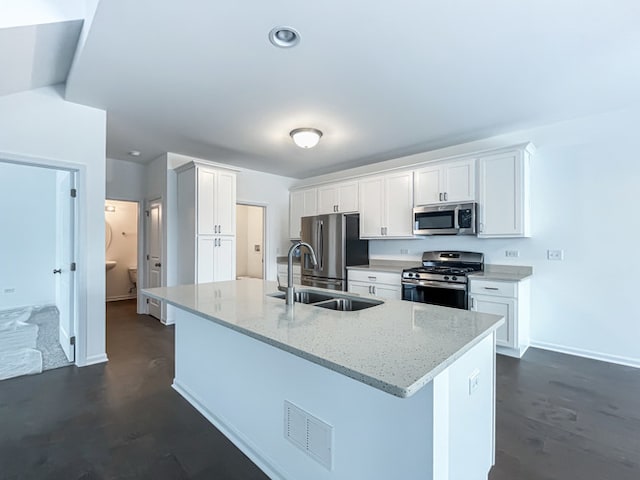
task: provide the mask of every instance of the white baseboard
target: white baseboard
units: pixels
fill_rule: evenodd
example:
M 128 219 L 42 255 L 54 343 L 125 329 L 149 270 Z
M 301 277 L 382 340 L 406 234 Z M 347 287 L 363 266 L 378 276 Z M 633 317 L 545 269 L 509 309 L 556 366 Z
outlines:
M 135 294 L 133 295 L 123 295 L 107 297 L 105 302 L 111 302 L 125 300 L 136 299 L 137 297 Z
M 282 468 L 276 468 L 273 463 L 264 457 L 253 443 L 241 433 L 231 426 L 222 418 L 209 411 L 199 399 L 186 387 L 181 385 L 174 379 L 172 387 L 212 424 L 256 465 L 272 480 L 286 480 L 291 477 L 284 476 Z
M 612 363 L 636 368 L 640 368 L 640 358 L 632 358 L 606 354 L 587 350 L 570 347 L 544 342 L 535 341 L 531 341 L 531 347 L 543 349 L 576 356 Z
M 99 354 L 87 357 L 84 363 L 78 366 L 82 366 L 82 367 L 96 364 L 108 362 L 108 358 L 105 352 L 104 354 Z

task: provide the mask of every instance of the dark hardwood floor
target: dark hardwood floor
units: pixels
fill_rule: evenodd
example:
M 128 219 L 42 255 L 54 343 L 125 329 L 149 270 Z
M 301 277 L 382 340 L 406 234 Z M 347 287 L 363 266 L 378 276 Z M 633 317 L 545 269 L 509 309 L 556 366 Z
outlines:
M 37 375 L 0 382 L 0 479 L 83 479 L 182 479 L 251 480 L 268 478 L 170 387 L 173 376 L 173 327 L 163 327 L 157 320 L 135 314 L 135 301 L 108 303 L 107 349 L 110 360 L 108 364 L 83 368 L 67 367 Z M 640 370 L 532 349 L 521 361 L 498 356 L 497 455 L 489 480 L 640 480 Z

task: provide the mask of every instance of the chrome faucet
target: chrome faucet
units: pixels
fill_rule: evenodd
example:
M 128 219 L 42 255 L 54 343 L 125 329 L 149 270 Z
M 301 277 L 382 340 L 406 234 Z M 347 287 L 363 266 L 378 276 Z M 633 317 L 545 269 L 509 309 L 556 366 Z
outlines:
M 285 299 L 287 305 L 293 305 L 295 301 L 295 290 L 293 284 L 293 270 L 292 266 L 293 260 L 293 254 L 296 248 L 301 247 L 306 247 L 309 251 L 311 255 L 311 260 L 314 267 L 318 264 L 315 252 L 312 247 L 308 243 L 300 241 L 301 242 L 294 243 L 290 248 L 288 252 L 287 286 L 285 291 L 286 293 Z

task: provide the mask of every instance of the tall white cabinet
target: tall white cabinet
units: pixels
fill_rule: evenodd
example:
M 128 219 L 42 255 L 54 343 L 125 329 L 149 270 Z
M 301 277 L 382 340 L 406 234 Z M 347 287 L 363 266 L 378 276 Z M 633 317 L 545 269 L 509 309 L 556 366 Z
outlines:
M 178 280 L 180 284 L 202 283 L 235 279 L 236 249 L 236 175 L 234 171 L 213 167 L 205 163 L 191 162 L 176 169 L 177 177 L 178 217 Z

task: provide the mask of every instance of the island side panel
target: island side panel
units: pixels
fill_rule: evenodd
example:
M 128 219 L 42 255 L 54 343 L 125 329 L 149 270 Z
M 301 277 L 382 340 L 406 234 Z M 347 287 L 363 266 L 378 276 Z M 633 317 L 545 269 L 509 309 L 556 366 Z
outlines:
M 428 480 L 433 478 L 433 389 L 430 383 L 409 398 L 398 398 L 183 310 L 178 310 L 176 326 L 176 361 L 175 388 L 273 479 L 316 480 L 362 478 L 370 480 L 397 478 Z M 333 426 L 333 469 L 329 470 L 309 457 L 284 438 L 284 403 L 285 399 L 323 421 Z

